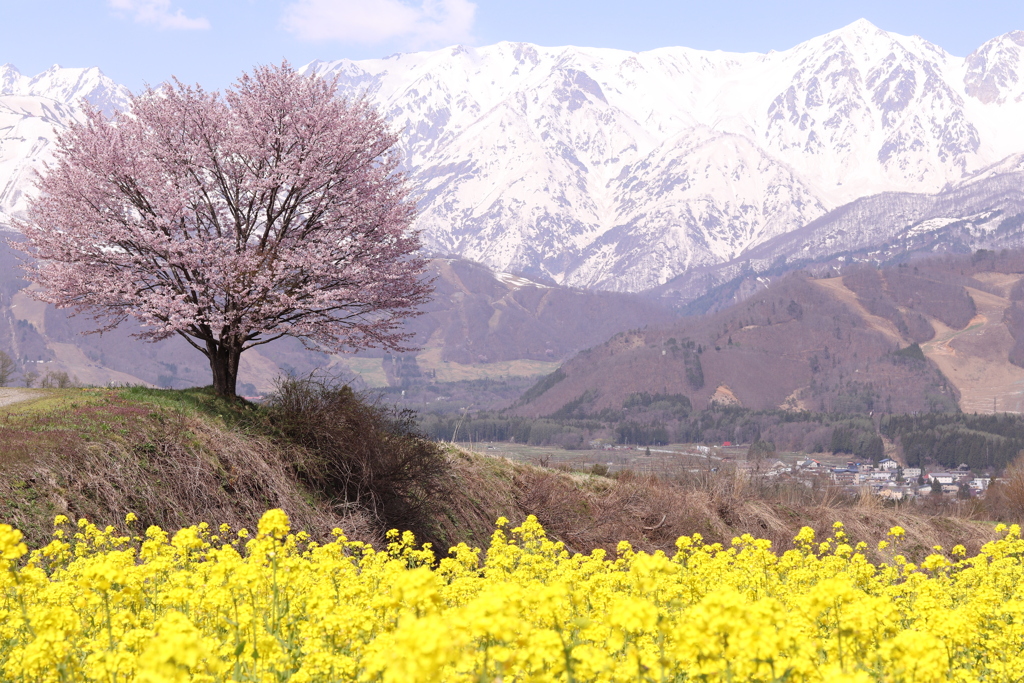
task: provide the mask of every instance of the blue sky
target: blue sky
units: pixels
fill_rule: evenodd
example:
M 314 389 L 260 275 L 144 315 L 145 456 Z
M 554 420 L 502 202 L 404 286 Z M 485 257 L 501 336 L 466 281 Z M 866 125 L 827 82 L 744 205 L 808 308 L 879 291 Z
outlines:
M 395 52 L 428 49 L 455 43 L 484 45 L 503 40 L 527 41 L 545 45 L 577 45 L 642 50 L 672 45 L 732 51 L 782 50 L 863 17 L 889 32 L 919 35 L 962 57 L 988 39 L 1013 30 L 1024 30 L 1024 1 L 915 1 L 743 0 L 633 0 L 629 2 L 601 0 L 206 0 L 0 0 L 0 62 L 10 62 L 27 74 L 34 74 L 57 62 L 64 66 L 99 66 L 107 75 L 137 91 L 145 82 L 156 84 L 174 76 L 212 88 L 223 87 L 255 63 L 278 62 L 285 57 L 298 66 L 314 59 L 382 57 Z

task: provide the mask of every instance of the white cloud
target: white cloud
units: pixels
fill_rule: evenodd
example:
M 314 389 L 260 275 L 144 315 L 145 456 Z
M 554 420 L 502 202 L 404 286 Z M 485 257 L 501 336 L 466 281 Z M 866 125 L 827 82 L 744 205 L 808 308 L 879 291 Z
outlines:
M 161 29 L 205 30 L 210 28 L 210 22 L 205 17 L 193 18 L 187 17 L 180 8 L 172 11 L 170 4 L 172 0 L 108 0 L 109 7 L 130 13 L 137 23 L 153 25 Z
M 301 39 L 312 41 L 336 41 L 371 44 L 397 39 L 404 40 L 416 47 L 432 44 L 469 42 L 476 5 L 468 0 L 295 0 L 285 8 L 283 18 L 284 27 Z

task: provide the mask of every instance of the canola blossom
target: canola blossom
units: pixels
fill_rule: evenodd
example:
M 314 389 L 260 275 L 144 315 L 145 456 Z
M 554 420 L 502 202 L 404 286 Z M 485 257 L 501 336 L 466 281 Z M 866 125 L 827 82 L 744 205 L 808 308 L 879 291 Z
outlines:
M 58 516 L 52 543 L 30 554 L 19 531 L 0 524 L 0 679 L 7 681 L 201 682 L 496 681 L 1017 681 L 1024 677 L 1024 546 L 1019 527 L 996 527 L 1003 535 L 969 558 L 960 545 L 945 553 L 940 547 L 917 566 L 899 554 L 900 527 L 878 544 L 879 563 L 868 560 L 866 544 L 852 542 L 837 522 L 830 538 L 817 542 L 812 528 L 800 530 L 792 550 L 776 554 L 768 541 L 742 535 L 727 546 L 704 543 L 699 535 L 679 538 L 675 554 L 637 552 L 622 542 L 613 558 L 600 549 L 583 556 L 548 538 L 535 517 L 513 529 L 501 518 L 486 553 L 461 544 L 437 561 L 429 547 L 417 548 L 411 535 L 392 532 L 382 550 L 348 539 L 337 529 L 332 542 L 319 544 L 291 531 L 284 511 L 265 513 L 255 534 L 202 524 L 170 534 L 155 526 L 136 538 Z

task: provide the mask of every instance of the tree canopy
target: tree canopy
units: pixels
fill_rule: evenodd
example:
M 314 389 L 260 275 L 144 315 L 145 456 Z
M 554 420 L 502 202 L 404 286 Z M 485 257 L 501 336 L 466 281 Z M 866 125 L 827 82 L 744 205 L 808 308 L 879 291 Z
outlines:
M 180 335 L 209 358 L 217 392 L 234 396 L 240 355 L 247 349 L 289 335 L 330 351 L 373 346 L 400 350 L 407 337 L 398 327 L 429 295 L 416 233 L 409 230 L 415 211 L 403 175 L 397 172 L 396 135 L 367 101 L 339 98 L 334 81 L 301 75 L 286 63 L 255 68 L 222 94 L 175 81 L 133 96 L 130 109 L 108 118 L 94 108 L 59 137 L 55 164 L 38 183 L 40 192 L 20 226 L 27 239 L 19 247 L 31 257 L 25 267 L 43 301 L 91 314 L 105 332 L 132 316 L 142 324 L 139 338 L 154 341 Z

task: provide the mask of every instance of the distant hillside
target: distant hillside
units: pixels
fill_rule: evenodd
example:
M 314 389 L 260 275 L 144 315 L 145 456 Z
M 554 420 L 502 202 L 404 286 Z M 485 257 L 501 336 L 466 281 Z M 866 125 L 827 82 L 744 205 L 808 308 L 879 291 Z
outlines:
M 578 415 L 592 414 L 606 408 L 620 408 L 633 393 L 685 394 L 697 410 L 716 402 L 760 409 L 779 407 L 827 412 L 896 413 L 963 410 L 982 412 L 1024 410 L 1024 370 L 1013 363 L 1024 359 L 1016 338 L 1024 338 L 1024 313 L 1019 313 L 1017 301 L 1024 298 L 1024 259 L 1019 252 L 981 252 L 970 257 L 951 257 L 882 269 L 859 265 L 845 270 L 841 277 L 815 277 L 805 273 L 790 274 L 739 304 L 709 315 L 683 319 L 669 325 L 625 332 L 576 356 L 522 397 L 514 412 L 526 416 L 543 416 L 570 409 Z
M 995 251 L 1024 248 L 1024 155 L 1015 155 L 935 194 L 889 192 L 862 198 L 837 208 L 805 226 L 764 242 L 726 263 L 692 268 L 651 292 L 679 304 L 692 313 L 716 310 L 746 298 L 751 292 L 795 269 L 809 269 L 819 273 L 854 262 L 888 265 L 942 254 L 969 255 L 980 249 Z
M 629 327 L 665 323 L 678 317 L 667 305 L 640 295 L 585 291 L 539 284 L 507 274 L 495 274 L 480 265 L 458 260 L 432 260 L 429 275 L 435 277 L 436 294 L 421 316 L 408 320 L 407 329 L 414 334 L 411 344 L 423 350 L 396 358 L 376 349 L 353 355 L 328 355 L 303 348 L 300 342 L 286 338 L 243 354 L 240 372 L 240 392 L 250 396 L 271 391 L 274 378 L 283 373 L 305 374 L 319 368 L 346 375 L 367 386 L 400 386 L 428 376 L 437 381 L 473 380 L 494 377 L 530 377 L 543 375 L 577 352 Z M 65 371 L 87 384 L 139 383 L 176 388 L 210 384 L 210 369 L 204 357 L 178 338 L 147 345 L 130 337 L 134 329 L 129 323 L 104 336 L 82 334 L 94 326 L 88 316 L 73 317 L 29 297 L 14 252 L 0 241 L 0 350 L 6 351 L 29 372 Z
M 358 355 L 366 365 L 383 356 L 383 371 L 389 385 L 406 387 L 427 381 L 445 382 L 547 374 L 570 356 L 621 331 L 640 326 L 665 324 L 679 317 L 666 303 L 634 294 L 579 290 L 541 284 L 506 273 L 493 273 L 479 264 L 451 259 L 431 260 L 431 273 L 436 275 L 434 299 L 424 307 L 424 315 L 407 322 L 406 329 L 415 334 L 411 344 L 421 351 L 396 357 L 371 349 Z

